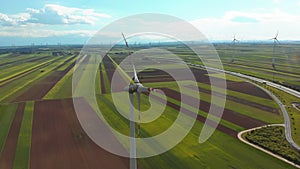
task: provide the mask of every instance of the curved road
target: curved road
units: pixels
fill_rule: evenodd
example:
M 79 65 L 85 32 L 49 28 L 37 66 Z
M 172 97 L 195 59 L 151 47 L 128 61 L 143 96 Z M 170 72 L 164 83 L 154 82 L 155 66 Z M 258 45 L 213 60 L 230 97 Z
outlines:
M 284 124 L 269 124 L 271 125 L 267 125 L 263 126 L 250 129 L 242 131 L 238 133 L 238 139 L 245 143 L 246 144 L 247 144 L 266 153 L 281 160 L 298 168 L 300 168 L 300 166 L 282 157 L 267 150 L 259 146 L 249 142 L 242 137 L 242 136 L 244 133 L 259 129 L 264 127 L 273 126 L 283 126 L 284 128 Z
M 256 82 L 263 83 L 269 86 L 273 87 L 290 94 L 300 98 L 300 92 L 297 91 L 278 84 L 268 81 L 262 79 L 239 73 L 228 71 L 216 68 L 201 66 L 203 65 L 189 64 L 192 66 L 200 67 L 205 69 L 209 69 L 214 71 L 221 72 L 236 76 L 243 78 L 245 78 Z M 279 106 L 282 112 L 283 112 L 285 128 L 285 135 L 288 142 L 295 148 L 299 151 L 300 151 L 300 146 L 295 143 L 292 137 L 292 134 L 290 120 L 287 110 L 286 111 L 285 106 L 273 93 L 266 89 L 254 83 L 249 81 L 251 83 L 260 88 L 270 95 L 276 102 Z
M 254 83 L 249 81 L 249 83 L 250 83 L 260 88 L 270 95 L 273 99 L 274 100 L 275 100 L 280 107 L 281 111 L 283 112 L 285 127 L 285 135 L 288 142 L 295 148 L 299 151 L 300 151 L 300 146 L 295 143 L 292 137 L 292 134 L 290 120 L 289 116 L 284 104 L 272 93 L 268 90 Z

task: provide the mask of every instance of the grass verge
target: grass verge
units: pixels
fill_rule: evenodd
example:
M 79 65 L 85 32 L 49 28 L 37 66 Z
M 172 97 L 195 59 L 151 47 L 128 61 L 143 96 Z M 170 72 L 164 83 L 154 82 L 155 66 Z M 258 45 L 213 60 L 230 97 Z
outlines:
M 25 108 L 24 112 L 24 116 L 22 122 L 19 135 L 18 140 L 15 157 L 14 162 L 13 169 L 22 169 L 29 168 L 30 151 L 31 145 L 32 126 L 33 116 L 34 107 L 34 103 L 33 101 L 31 102 L 27 102 Z

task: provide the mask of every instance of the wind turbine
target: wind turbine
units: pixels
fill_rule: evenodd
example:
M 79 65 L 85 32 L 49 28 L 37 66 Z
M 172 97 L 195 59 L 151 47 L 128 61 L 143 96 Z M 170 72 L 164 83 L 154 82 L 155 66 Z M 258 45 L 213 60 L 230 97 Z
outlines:
M 140 94 L 143 92 L 148 93 L 152 91 L 154 91 L 156 90 L 148 87 L 144 87 L 139 81 L 134 65 L 132 65 L 133 67 L 134 75 L 129 85 L 124 88 L 125 91 L 129 92 L 130 104 L 130 169 L 135 169 L 137 168 L 136 157 L 136 149 L 135 134 L 135 130 L 134 111 L 134 98 L 133 94 L 136 93 L 138 102 L 138 122 L 139 120 L 138 127 L 138 135 L 140 132 Z M 126 39 L 123 33 L 122 33 L 126 46 L 128 50 L 129 56 L 130 54 L 130 52 L 128 44 Z
M 276 69 L 275 66 L 275 56 L 274 58 L 275 53 L 275 49 L 276 43 L 279 44 L 279 42 L 277 38 L 279 33 L 278 30 L 275 37 L 270 39 L 271 40 L 273 40 L 273 45 L 272 60 L 272 66 L 274 70 Z
M 238 41 L 235 36 L 235 34 L 232 42 L 233 44 L 233 51 L 231 63 L 234 63 L 235 59 L 235 52 L 236 54 L 235 47 L 237 41 L 238 43 Z

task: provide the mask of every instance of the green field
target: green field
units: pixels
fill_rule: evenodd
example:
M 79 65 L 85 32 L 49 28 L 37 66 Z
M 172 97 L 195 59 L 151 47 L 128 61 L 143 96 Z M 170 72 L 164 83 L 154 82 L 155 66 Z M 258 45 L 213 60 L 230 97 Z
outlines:
M 0 150 L 2 151 L 4 143 L 5 145 L 6 138 L 8 134 L 12 121 L 14 117 L 15 112 L 17 108 L 17 105 L 15 104 L 8 104 L 10 105 L 4 104 L 6 105 L 0 105 L 0 139 Z
M 34 102 L 28 102 L 25 107 L 24 114 L 19 135 L 18 140 L 15 157 L 13 168 L 14 169 L 22 169 L 29 168 L 30 151 L 31 143 L 31 136 L 33 116 L 34 106 Z
M 202 122 L 196 121 L 190 132 L 180 143 L 170 150 L 160 155 L 142 159 L 138 159 L 138 165 L 142 168 L 193 168 L 295 168 L 240 141 L 217 129 L 207 142 L 199 144 L 199 135 L 203 126 Z M 29 91 L 33 91 L 34 85 L 48 83 L 45 79 L 65 70 L 76 61 L 79 49 L 70 49 L 71 53 L 58 56 L 54 56 L 50 53 L 59 49 L 51 49 L 29 54 L 19 54 L 9 53 L 0 55 L 0 67 L 3 72 L 0 76 L 0 146 L 2 150 L 19 102 L 14 102 L 16 98 Z M 93 96 L 89 89 L 92 83 L 86 82 L 95 82 L 95 95 L 98 105 L 91 105 L 94 109 L 98 106 L 109 125 L 122 134 L 129 135 L 129 121 L 121 113 L 129 115 L 129 105 L 121 102 L 122 112 L 118 112 L 113 102 L 109 78 L 108 66 L 101 62 L 104 82 L 100 83 L 100 72 L 99 65 L 95 65 L 94 58 L 99 57 L 96 48 L 91 54 L 82 56 L 80 62 L 86 62 L 79 82 L 74 87 L 81 90 L 72 95 L 72 80 L 74 72 L 82 68 L 71 69 L 52 87 L 46 93 L 41 100 L 62 100 L 68 98 L 78 97 L 82 94 Z M 229 63 L 232 54 L 227 44 L 216 44 L 215 46 L 226 69 L 257 76 L 263 78 L 272 80 L 273 76 L 270 64 L 272 45 L 263 45 L 241 44 L 237 47 L 236 60 L 233 64 Z M 225 108 L 237 114 L 259 120 L 266 124 L 277 123 L 283 123 L 282 114 L 277 114 L 249 105 L 243 104 L 240 100 L 267 107 L 271 109 L 279 109 L 278 105 L 272 100 L 232 90 L 227 90 L 227 95 L 236 100 L 226 99 Z M 13 164 L 13 169 L 29 168 L 34 104 L 38 99 L 27 100 L 22 121 Z M 299 63 L 290 62 L 290 56 L 294 56 L 296 50 L 285 55 L 277 53 L 276 60 L 278 64 L 274 80 L 290 85 L 299 86 L 300 68 Z M 169 128 L 174 122 L 180 112 L 174 108 L 167 105 L 160 117 L 149 123 L 141 123 L 141 134 L 137 137 L 150 137 L 161 133 Z M 285 103 L 290 114 L 293 131 L 293 136 L 298 144 L 300 143 L 300 112 L 292 107 L 291 103 L 300 101 L 299 99 L 272 88 L 265 86 Z M 163 46 L 162 48 L 174 53 L 187 62 L 198 64 L 203 64 L 190 50 L 183 47 L 171 46 Z M 123 47 L 115 47 L 108 54 L 115 68 L 128 53 Z M 145 83 L 144 86 L 156 88 L 166 87 L 174 91 L 178 91 L 178 84 L 172 82 L 163 82 Z M 236 123 L 222 119 L 219 124 L 237 132 L 246 129 Z M 197 113 L 202 117 L 206 117 L 208 113 L 183 103 L 182 107 Z M 149 110 L 150 103 L 146 95 L 141 96 L 141 111 Z M 190 83 L 182 80 L 184 90 L 183 94 L 194 97 L 194 91 L 189 87 Z M 200 92 L 200 101 L 211 103 L 212 94 L 205 92 Z M 211 86 L 205 83 L 199 82 L 195 85 L 207 91 L 212 90 Z M 237 83 L 245 80 L 231 75 L 226 75 L 226 79 Z M 168 102 L 180 106 L 181 102 L 176 98 L 167 97 Z M 118 72 L 125 78 L 130 78 L 124 70 L 118 68 Z M 222 94 L 222 89 L 216 87 L 212 88 L 219 94 Z M 216 78 L 223 78 L 220 73 L 210 75 Z M 294 45 L 288 45 L 282 47 L 299 49 Z M 172 64 L 166 63 L 166 68 L 173 69 Z M 143 151 L 150 151 L 150 146 L 143 147 Z M 105 94 L 101 92 L 101 84 L 104 84 Z M 121 92 L 113 94 L 119 95 L 128 93 Z M 142 114 L 142 118 L 147 118 L 147 114 Z M 147 69 L 148 73 L 156 69 Z M 154 100 L 158 106 L 161 102 Z M 143 49 L 138 47 L 132 50 L 138 50 Z M 219 106 L 218 101 L 212 104 Z M 165 55 L 156 57 L 163 59 Z M 222 99 L 217 95 L 215 99 Z M 159 67 L 154 64 L 149 66 Z

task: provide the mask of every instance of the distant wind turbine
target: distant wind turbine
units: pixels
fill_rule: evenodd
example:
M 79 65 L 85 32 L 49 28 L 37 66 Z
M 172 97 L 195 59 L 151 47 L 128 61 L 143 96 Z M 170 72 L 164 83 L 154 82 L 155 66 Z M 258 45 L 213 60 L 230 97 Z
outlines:
M 235 35 L 234 35 L 232 43 L 233 43 L 233 51 L 231 63 L 234 63 L 235 62 L 235 58 L 236 50 L 235 51 L 236 47 L 235 44 L 236 46 L 236 42 L 240 42 L 236 39 Z
M 275 50 L 276 44 L 280 44 L 277 38 L 279 33 L 278 30 L 275 37 L 270 39 L 271 40 L 273 40 L 273 45 L 272 60 L 272 66 L 274 70 L 276 69 L 275 64 Z

